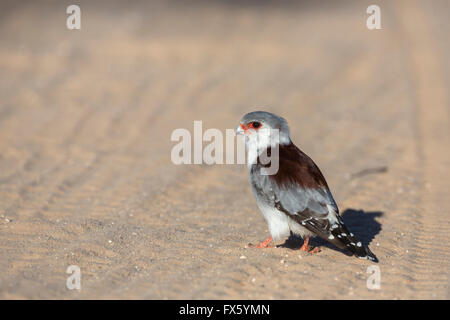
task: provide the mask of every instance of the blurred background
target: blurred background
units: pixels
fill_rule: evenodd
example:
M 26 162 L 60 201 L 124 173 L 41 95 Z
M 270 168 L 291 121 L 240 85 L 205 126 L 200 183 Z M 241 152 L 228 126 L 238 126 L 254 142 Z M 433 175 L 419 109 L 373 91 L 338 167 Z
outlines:
M 372 298 L 449 298 L 449 129 L 449 1 L 367 1 L 169 0 L 153 1 L 0 1 L 0 270 L 0 297 L 5 298 L 188 298 L 233 299 Z M 381 291 L 366 288 L 367 264 L 326 246 L 318 256 L 301 256 L 297 251 L 285 248 L 263 251 L 243 249 L 246 243 L 260 241 L 269 234 L 251 193 L 245 165 L 174 165 L 170 159 L 172 130 L 183 127 L 193 132 L 193 120 L 203 120 L 203 128 L 234 129 L 243 115 L 256 109 L 277 113 L 289 121 L 293 141 L 316 161 L 324 173 L 346 221 L 379 258 L 383 281 Z M 82 292 L 66 289 L 67 266 L 79 265 L 82 273 Z M 73 3 L 81 7 L 81 30 L 68 30 L 66 8 Z M 366 8 L 373 3 L 381 7 L 381 30 L 368 30 Z

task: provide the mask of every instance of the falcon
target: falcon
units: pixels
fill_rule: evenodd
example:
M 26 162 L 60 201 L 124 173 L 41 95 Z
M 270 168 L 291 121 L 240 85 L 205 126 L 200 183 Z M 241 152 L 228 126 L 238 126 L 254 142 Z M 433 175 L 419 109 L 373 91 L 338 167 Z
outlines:
M 266 221 L 271 235 L 268 239 L 255 246 L 259 248 L 271 247 L 270 243 L 288 237 L 291 233 L 305 239 L 300 250 L 312 253 L 317 253 L 319 248 L 309 249 L 308 244 L 311 236 L 317 236 L 328 241 L 340 249 L 346 249 L 357 257 L 377 262 L 378 260 L 368 247 L 360 241 L 348 230 L 339 214 L 339 209 L 331 193 L 324 177 L 317 165 L 291 141 L 287 121 L 281 117 L 271 113 L 262 111 L 256 111 L 247 114 L 242 118 L 235 134 L 244 134 L 245 140 L 250 184 L 258 206 Z M 270 166 L 274 167 L 278 170 L 268 170 Z M 278 162 L 276 167 L 274 161 Z

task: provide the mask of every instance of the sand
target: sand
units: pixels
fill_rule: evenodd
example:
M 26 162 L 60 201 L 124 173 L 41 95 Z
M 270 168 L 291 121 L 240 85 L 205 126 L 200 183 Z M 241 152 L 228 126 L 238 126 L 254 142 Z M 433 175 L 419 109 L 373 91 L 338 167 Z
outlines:
M 104 2 L 81 1 L 82 30 L 67 30 L 65 2 L 1 2 L 0 15 L 0 298 L 9 299 L 449 299 L 450 164 L 449 145 L 449 93 L 450 69 L 448 1 L 409 1 L 381 2 L 382 29 L 370 31 L 365 27 L 369 2 L 317 3 L 313 2 L 218 1 Z M 351 257 L 317 240 L 322 252 L 314 255 L 302 253 L 294 245 L 269 249 L 246 249 L 244 245 L 264 240 L 269 232 L 251 192 L 245 165 L 174 165 L 170 159 L 172 131 L 180 127 L 193 131 L 193 120 L 203 120 L 203 128 L 234 129 L 242 115 L 259 108 L 282 115 L 290 122 L 292 140 L 314 159 L 324 173 L 349 228 L 378 255 L 381 284 L 379 290 L 366 287 L 372 262 Z M 81 271 L 81 290 L 68 290 L 66 267 L 77 264 Z

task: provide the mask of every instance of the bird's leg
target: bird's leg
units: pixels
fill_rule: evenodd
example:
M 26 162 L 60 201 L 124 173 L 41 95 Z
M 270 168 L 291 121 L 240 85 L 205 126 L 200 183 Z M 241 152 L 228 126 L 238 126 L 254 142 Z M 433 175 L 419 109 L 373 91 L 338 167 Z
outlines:
M 249 244 L 245 247 L 249 248 L 253 247 L 254 248 L 272 248 L 274 247 L 269 245 L 272 240 L 272 237 L 268 237 L 267 239 L 256 245 L 250 244 Z
M 310 253 L 318 253 L 320 248 L 316 247 L 311 250 L 310 251 L 308 246 L 310 237 L 309 236 L 305 236 L 304 242 L 300 250 L 303 251 Z

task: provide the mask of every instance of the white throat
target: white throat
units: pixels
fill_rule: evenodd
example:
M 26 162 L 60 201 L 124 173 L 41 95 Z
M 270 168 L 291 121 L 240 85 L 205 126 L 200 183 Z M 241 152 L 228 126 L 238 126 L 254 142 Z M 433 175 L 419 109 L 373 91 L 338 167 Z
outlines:
M 247 154 L 247 163 L 249 168 L 257 162 L 257 158 L 261 153 L 266 152 L 267 148 L 271 147 L 272 148 L 277 147 L 281 144 L 289 144 L 290 140 L 289 136 L 282 135 L 279 130 L 275 129 L 271 129 L 261 128 L 257 132 L 253 132 L 246 134 L 245 139 Z

